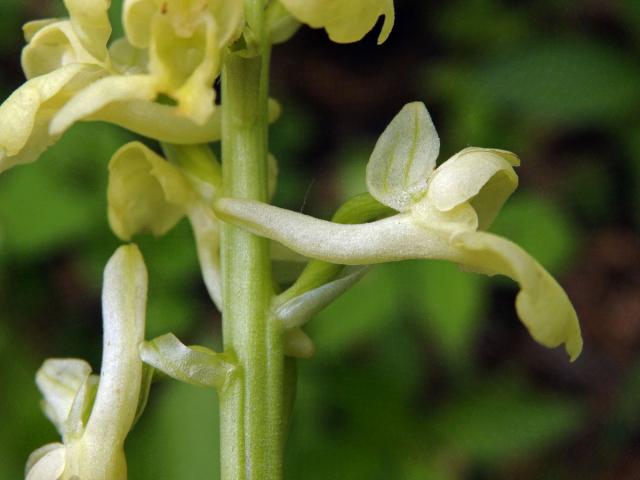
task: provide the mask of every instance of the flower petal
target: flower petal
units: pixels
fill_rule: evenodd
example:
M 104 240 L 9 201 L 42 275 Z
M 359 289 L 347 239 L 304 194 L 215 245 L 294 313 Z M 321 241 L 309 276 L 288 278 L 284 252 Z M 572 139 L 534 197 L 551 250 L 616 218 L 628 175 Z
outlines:
M 140 347 L 140 355 L 142 360 L 156 369 L 176 379 L 193 385 L 217 388 L 223 388 L 237 367 L 227 361 L 224 356 L 204 347 L 187 347 L 174 335 L 170 333 L 156 338 L 151 341 L 143 342 Z
M 420 102 L 406 104 L 387 127 L 377 142 L 367 166 L 367 187 L 372 196 L 382 203 L 398 211 L 405 211 L 412 205 L 416 197 L 420 196 L 427 188 L 427 179 L 435 167 L 440 145 L 439 138 L 425 105 Z
M 462 204 L 469 201 L 478 214 L 479 228 L 486 229 L 492 222 L 504 203 L 517 187 L 519 178 L 512 167 L 519 165 L 519 160 L 513 153 L 501 150 L 476 148 L 466 148 L 438 167 L 431 178 L 425 200 L 443 212 L 449 211 Z
M 520 318 L 536 341 L 549 348 L 553 348 L 563 344 L 572 361 L 578 357 L 582 348 L 582 340 L 577 315 L 565 292 L 547 271 L 521 248 L 508 240 L 485 232 L 467 232 L 454 237 L 453 241 L 456 247 L 460 249 L 461 258 L 457 261 L 465 266 L 490 274 L 500 274 L 508 276 L 519 283 L 521 289 L 516 300 L 516 308 Z
M 434 230 L 425 229 L 415 222 L 411 214 L 402 214 L 365 224 L 339 224 L 318 219 L 302 214 L 255 201 L 224 198 L 215 202 L 214 208 L 219 218 L 245 229 L 255 234 L 275 240 L 302 255 L 332 263 L 346 265 L 360 265 L 415 258 L 424 258 L 425 251 L 433 258 L 445 258 L 455 253 L 448 240 L 450 235 Z
M 186 207 L 196 199 L 188 180 L 180 171 L 140 142 L 133 142 L 124 146 L 115 153 L 109 165 L 108 202 L 108 213 L 110 225 L 115 233 L 123 240 L 129 240 L 132 236 L 149 231 L 158 237 L 172 228 L 186 213 Z
M 139 100 L 118 101 L 107 105 L 82 120 L 103 121 L 118 125 L 140 135 L 165 142 L 177 144 L 189 144 L 210 142 L 220 140 L 221 136 L 221 109 L 216 109 L 204 124 L 197 124 L 191 119 L 181 114 L 175 106 L 170 106 L 148 101 Z
M 66 454 L 64 445 L 57 443 L 53 443 L 44 446 L 34 451 L 30 456 L 27 462 L 25 472 L 26 480 L 59 480 L 64 471 L 65 467 Z
M 70 21 L 66 20 L 43 21 L 29 22 L 24 26 L 25 36 L 29 38 L 29 42 L 22 51 L 22 66 L 26 76 L 29 79 L 52 72 L 57 69 L 73 63 L 102 64 L 99 60 L 86 49 L 78 37 Z
M 113 42 L 109 48 L 109 55 L 113 69 L 121 74 L 134 75 L 148 73 L 148 60 L 149 62 L 148 50 L 138 48 L 129 43 L 125 36 Z
M 189 208 L 188 216 L 194 232 L 199 262 L 204 282 L 210 297 L 219 310 L 222 311 L 221 274 L 221 263 L 219 250 L 220 240 L 220 229 L 219 222 L 211 209 L 199 204 Z
M 86 445 L 87 465 L 110 465 L 114 458 L 119 462 L 123 443 L 133 423 L 138 403 L 142 378 L 142 363 L 139 357 L 138 347 L 144 338 L 146 301 L 147 295 L 147 271 L 141 253 L 135 245 L 129 245 L 118 248 L 105 267 L 102 301 L 104 331 L 103 336 L 103 351 L 100 381 L 94 405 L 81 441 Z
M 143 100 L 150 101 L 154 99 L 156 95 L 154 80 L 146 75 L 133 75 L 129 76 L 109 76 L 95 82 L 78 93 L 60 109 L 51 122 L 50 131 L 52 135 L 61 135 L 76 122 L 94 116 L 106 106 L 113 103 L 134 100 Z
M 90 65 L 72 64 L 28 81 L 12 94 L 0 107 L 0 172 L 18 164 L 28 163 L 36 160 L 41 153 L 58 139 L 59 135 L 49 133 L 49 123 L 56 111 L 77 91 L 104 75 L 105 71 L 99 67 Z
M 160 3 L 156 0 L 125 0 L 123 7 L 123 24 L 127 37 L 132 45 L 139 48 L 149 48 L 151 37 L 151 26 L 153 17 L 160 8 Z
M 65 5 L 69 13 L 75 31 L 78 36 L 87 50 L 100 61 L 106 60 L 107 56 L 107 43 L 111 35 L 112 30 L 108 15 L 108 10 L 112 0 L 64 0 Z
M 202 124 L 212 113 L 215 106 L 215 91 L 212 87 L 215 79 L 220 74 L 221 60 L 221 50 L 217 44 L 216 25 L 210 18 L 205 16 L 203 20 L 188 38 L 176 31 L 170 17 L 161 15 L 155 17 L 153 24 L 149 67 L 151 73 L 156 80 L 159 90 L 177 101 L 179 111 L 184 115 L 191 118 L 197 123 Z
M 90 415 L 97 392 L 99 381 L 99 376 L 91 374 L 87 377 L 80 387 L 74 399 L 68 416 L 63 425 L 62 436 L 65 444 L 78 439 L 82 436 L 87 421 Z
M 64 424 L 69 415 L 75 398 L 84 383 L 91 373 L 91 367 L 86 361 L 78 359 L 47 359 L 36 373 L 36 383 L 44 398 L 43 407 L 45 414 L 62 435 L 64 428 Z
M 243 0 L 209 0 L 208 5 L 208 9 L 212 16 L 217 26 L 217 40 L 220 47 L 228 46 L 240 36 L 245 25 L 244 18 L 244 4 Z
M 351 43 L 359 40 L 374 27 L 379 17 L 385 15 L 385 23 L 378 39 L 378 43 L 384 42 L 388 36 L 392 28 L 394 20 L 394 6 L 392 0 L 281 0 L 282 4 L 298 19 L 314 28 L 325 28 L 332 41 L 339 43 Z

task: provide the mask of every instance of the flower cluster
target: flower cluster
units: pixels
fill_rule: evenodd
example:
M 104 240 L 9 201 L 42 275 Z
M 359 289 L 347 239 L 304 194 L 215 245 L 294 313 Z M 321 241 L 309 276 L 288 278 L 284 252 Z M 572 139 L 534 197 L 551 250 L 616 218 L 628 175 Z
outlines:
M 22 62 L 27 82 L 10 96 L 0 108 L 0 172 L 17 164 L 32 162 L 74 123 L 81 120 L 100 120 L 114 123 L 135 132 L 158 140 L 181 144 L 202 143 L 220 139 L 220 114 L 215 110 L 213 82 L 220 73 L 223 52 L 240 34 L 244 25 L 242 1 L 127 0 L 124 7 L 125 37 L 108 44 L 112 29 L 107 14 L 110 2 L 106 0 L 65 0 L 70 18 L 40 20 L 25 24 L 24 31 L 28 45 L 23 49 Z

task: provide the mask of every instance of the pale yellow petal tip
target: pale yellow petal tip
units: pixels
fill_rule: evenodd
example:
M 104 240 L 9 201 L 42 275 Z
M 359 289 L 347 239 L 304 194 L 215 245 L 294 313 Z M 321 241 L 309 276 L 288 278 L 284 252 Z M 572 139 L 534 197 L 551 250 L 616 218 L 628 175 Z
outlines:
M 56 480 L 62 475 L 65 469 L 66 459 L 66 449 L 62 444 L 57 443 L 46 445 L 38 449 L 32 453 L 28 460 L 25 475 L 26 480 Z
M 390 3 L 388 11 L 384 15 L 384 22 L 382 28 L 378 37 L 377 44 L 380 45 L 384 43 L 388 38 L 394 26 L 395 22 L 395 12 L 392 0 L 388 3 Z
M 583 346 L 583 340 L 581 335 L 579 326 L 576 327 L 577 330 L 575 334 L 569 339 L 565 342 L 565 349 L 570 358 L 570 362 L 575 362 L 582 352 Z
M 127 265 L 130 267 L 139 268 L 140 266 L 144 266 L 144 260 L 141 251 L 135 243 L 128 243 L 130 244 L 123 245 L 118 248 L 110 260 L 108 264 L 121 265 Z

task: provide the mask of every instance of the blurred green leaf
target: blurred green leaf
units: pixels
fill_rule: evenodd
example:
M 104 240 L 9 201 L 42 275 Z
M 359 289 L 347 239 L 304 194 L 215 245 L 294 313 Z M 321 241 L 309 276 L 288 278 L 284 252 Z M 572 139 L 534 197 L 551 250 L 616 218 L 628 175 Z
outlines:
M 77 244 L 106 226 L 106 175 L 108 161 L 117 148 L 129 138 L 119 129 L 102 124 L 80 124 L 73 127 L 58 144 L 46 152 L 36 164 L 16 167 L 0 176 L 0 229 L 2 254 L 15 257 L 44 257 L 51 254 L 53 250 Z
M 368 141 L 360 140 L 362 141 L 353 141 L 344 146 L 337 154 L 337 163 L 339 170 L 336 180 L 340 198 L 346 199 L 368 191 L 366 183 L 366 169 L 367 163 L 375 142 L 374 140 Z
M 613 121 L 629 114 L 640 99 L 640 91 L 637 87 L 640 76 L 640 67 L 621 51 L 594 42 L 558 38 L 551 42 L 537 42 L 517 48 L 488 62 L 485 67 L 478 70 L 474 93 L 511 112 L 536 118 L 540 121 L 577 125 L 595 121 Z
M 336 358 L 325 355 L 321 349 L 314 361 L 302 363 L 298 398 L 294 412 L 294 420 L 287 457 L 287 477 L 312 480 L 365 478 L 371 480 L 398 478 L 399 465 L 408 465 L 415 457 L 423 435 L 420 422 L 416 422 L 412 401 L 419 388 L 419 382 L 423 375 L 419 350 L 410 331 L 390 326 L 375 337 L 365 355 Z
M 389 324 L 399 324 L 402 314 L 402 301 L 395 266 L 391 264 L 373 268 L 356 286 L 319 314 L 316 319 L 310 322 L 310 334 L 316 343 L 317 348 L 336 355 L 343 353 L 351 347 L 372 338 Z
M 78 242 L 79 238 L 95 227 L 94 220 L 99 218 L 94 204 L 87 202 L 87 196 L 65 185 L 44 169 L 25 167 L 21 169 L 7 173 L 0 185 L 0 223 L 2 230 L 2 252 L 8 256 L 46 257 L 54 249 Z
M 8 45 L 13 45 L 20 44 L 22 38 L 20 21 L 15 21 L 22 17 L 24 8 L 22 0 L 3 0 L 1 9 L 2 15 L 0 15 L 0 46 L 5 47 Z
M 559 272 L 567 265 L 575 251 L 578 243 L 577 235 L 575 228 L 567 215 L 555 204 L 531 193 L 518 193 L 507 202 L 491 228 L 494 233 L 505 237 L 521 246 L 552 273 Z
M 123 0 L 112 0 L 110 9 L 109 14 L 110 19 L 113 30 L 111 40 L 112 41 L 119 38 L 123 36 L 124 33 L 122 25 L 122 8 Z
M 523 455 L 530 455 L 558 444 L 577 430 L 583 417 L 583 411 L 576 402 L 560 397 L 543 394 L 507 376 L 502 378 L 486 379 L 475 387 L 467 390 L 459 396 L 448 400 L 440 410 L 434 413 L 427 427 L 434 438 L 438 439 L 438 443 L 456 453 L 485 464 L 502 464 Z
M 151 396 L 148 406 L 140 421 L 130 435 L 126 447 L 130 473 L 130 478 L 141 480 L 195 480 L 219 478 L 219 460 L 217 399 L 214 390 L 195 387 L 169 380 L 160 386 L 152 387 Z
M 38 367 L 38 361 L 33 352 L 26 349 L 24 340 L 7 328 L 3 328 L 7 340 L 0 350 L 0 379 L 2 390 L 0 397 L 0 416 L 2 428 L 0 428 L 0 446 L 2 446 L 2 461 L 0 461 L 0 478 L 6 479 L 23 478 L 26 460 L 32 451 L 47 443 L 58 440 L 58 434 L 53 426 L 46 418 L 40 406 L 41 397 L 35 384 L 35 373 Z M 0 324 L 6 324 L 6 319 L 0 317 Z
M 437 22 L 433 22 L 433 14 L 428 20 L 448 44 L 461 48 L 466 48 L 485 52 L 506 44 L 512 44 L 523 38 L 526 38 L 528 28 L 526 4 L 519 8 L 509 8 L 502 3 L 494 0 L 463 0 L 443 3 L 441 12 L 437 17 Z M 488 21 L 479 21 L 479 19 L 491 19 Z
M 576 163 L 575 167 L 567 176 L 567 180 L 564 187 L 572 203 L 584 219 L 594 224 L 601 222 L 607 223 L 615 196 L 615 188 L 607 170 L 607 166 L 600 162 L 589 162 L 584 160 Z
M 436 261 L 424 261 L 416 264 L 415 273 L 412 277 L 414 301 L 418 320 L 424 329 L 428 338 L 435 338 L 448 363 L 456 367 L 467 363 L 472 358 L 471 351 L 473 341 L 480 325 L 484 308 L 484 298 L 485 290 L 482 276 L 463 272 L 454 264 Z

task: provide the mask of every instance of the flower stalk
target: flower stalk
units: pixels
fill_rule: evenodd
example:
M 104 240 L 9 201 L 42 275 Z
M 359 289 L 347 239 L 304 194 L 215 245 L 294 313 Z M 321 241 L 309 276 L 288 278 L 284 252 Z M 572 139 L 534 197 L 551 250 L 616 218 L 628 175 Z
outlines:
M 227 388 L 220 392 L 221 438 L 221 464 L 223 480 L 276 480 L 282 478 L 283 433 L 284 359 L 283 334 L 279 322 L 272 321 L 268 312 L 273 294 L 270 264 L 270 246 L 267 240 L 230 225 L 222 227 L 221 250 L 223 289 L 223 331 L 225 351 L 238 359 L 238 374 Z M 222 138 L 224 195 L 233 198 L 267 201 L 268 193 L 268 100 L 270 45 L 264 34 L 263 19 L 258 8 L 261 1 L 247 1 L 247 18 L 258 43 L 257 55 L 247 58 L 232 53 L 226 56 L 222 72 Z

